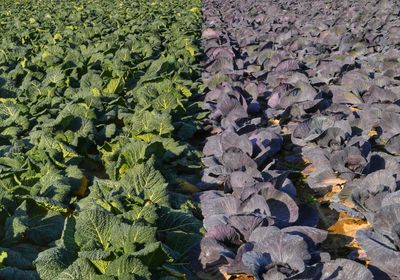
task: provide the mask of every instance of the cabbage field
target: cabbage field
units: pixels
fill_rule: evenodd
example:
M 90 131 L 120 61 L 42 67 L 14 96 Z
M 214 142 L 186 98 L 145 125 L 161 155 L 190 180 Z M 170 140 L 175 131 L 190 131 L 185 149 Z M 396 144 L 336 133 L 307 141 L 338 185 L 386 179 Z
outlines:
M 145 279 L 306 280 L 395 280 L 400 278 L 400 7 L 397 0 L 334 1 L 330 0 L 71 0 L 0 0 L 0 279 L 87 280 Z
M 200 238 L 201 221 L 193 217 L 195 206 L 177 183 L 186 183 L 200 168 L 200 155 L 187 141 L 196 131 L 203 114 L 195 98 L 189 102 L 199 89 L 200 67 L 196 62 L 202 17 L 200 2 L 191 0 L 147 1 L 98 1 L 11 1 L 0 1 L 0 186 L 1 207 L 0 212 L 0 279 L 152 279 L 195 278 L 194 274 L 188 268 L 188 248 Z

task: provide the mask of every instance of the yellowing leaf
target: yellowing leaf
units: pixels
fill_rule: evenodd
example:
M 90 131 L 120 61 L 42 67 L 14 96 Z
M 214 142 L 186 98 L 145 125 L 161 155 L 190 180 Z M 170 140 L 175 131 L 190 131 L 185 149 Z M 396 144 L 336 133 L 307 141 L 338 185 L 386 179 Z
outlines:
M 190 90 L 186 87 L 182 85 L 177 84 L 176 86 L 178 90 L 180 90 L 182 94 L 186 97 L 188 97 L 192 96 L 192 94 Z
M 187 44 L 186 46 L 185 44 L 185 49 L 189 52 L 191 56 L 195 56 L 196 52 L 195 47 L 194 49 L 191 45 Z
M 138 135 L 135 137 L 146 142 L 151 142 L 154 138 L 156 135 L 152 133 L 148 133 L 144 134 Z
M 53 41 L 55 44 L 58 40 L 59 41 L 63 39 L 61 34 L 60 33 L 56 33 L 53 37 Z
M 81 181 L 80 188 L 72 194 L 75 196 L 79 197 L 83 197 L 85 194 L 87 190 L 88 186 L 88 180 L 86 176 L 83 176 L 81 179 Z
M 229 274 L 225 272 L 223 272 L 223 276 L 225 280 L 253 280 L 256 278 L 252 275 L 240 274 Z
M 122 78 L 113 78 L 115 79 L 111 79 L 104 90 L 105 93 L 108 94 L 115 94 L 120 86 L 121 86 Z
M 371 137 L 378 135 L 377 131 L 374 129 L 373 129 L 368 132 L 368 136 Z
M 329 177 L 331 178 L 327 178 L 321 181 L 321 184 L 326 185 L 333 185 L 333 186 L 337 185 L 341 185 L 347 182 L 346 181 L 346 180 L 341 178 L 333 177 Z
M 96 88 L 92 88 L 91 91 L 92 95 L 96 97 L 100 96 L 101 95 L 100 90 Z
M 129 168 L 130 167 L 126 164 L 122 164 L 122 165 L 119 169 L 119 174 L 122 175 L 126 173 L 126 172 Z
M 218 127 L 213 127 L 210 133 L 213 134 L 211 135 L 217 134 L 222 132 L 222 129 Z
M 14 104 L 16 104 L 16 100 L 8 98 L 0 98 L 0 103 L 3 103 L 10 102 Z
M 46 59 L 47 57 L 51 56 L 51 53 L 45 50 L 42 54 L 42 59 Z
M 118 208 L 118 203 L 114 201 L 113 200 L 110 204 L 112 207 L 117 208 Z
M 2 264 L 7 257 L 8 255 L 8 253 L 4 251 L 3 250 L 0 254 L 0 263 L 1 264 Z M 1 265 L 0 264 L 0 267 L 1 267 Z
M 20 63 L 22 64 L 20 65 L 24 68 L 26 68 L 26 62 L 28 61 L 26 57 L 23 57 L 23 58 Z
M 91 263 L 103 274 L 107 273 L 106 272 L 106 270 L 111 261 L 101 260 L 90 260 Z
M 189 10 L 193 13 L 200 13 L 200 11 L 198 7 L 194 7 Z
M 107 210 L 107 211 L 111 212 L 112 210 L 112 206 L 106 201 L 101 199 L 97 199 L 95 203 L 100 206 Z
M 160 122 L 159 129 L 158 127 L 159 133 L 159 135 L 164 135 L 162 134 L 167 133 L 167 129 L 164 130 L 164 126 L 163 122 Z
M 355 206 L 354 202 L 350 199 L 343 199 L 345 200 L 341 200 L 340 203 L 349 208 L 354 208 Z
M 306 166 L 302 172 L 302 174 L 307 176 L 316 171 L 317 171 L 317 169 L 313 164 L 309 164 L 311 165 Z
M 333 198 L 335 194 L 339 193 L 342 189 L 341 185 L 337 184 L 339 185 L 333 185 L 331 191 L 326 194 L 326 195 L 319 200 L 322 202 L 327 201 L 331 201 Z
M 15 183 L 16 181 L 18 185 L 22 185 L 22 183 L 18 178 L 15 173 L 13 176 L 13 177 L 15 181 Z
M 177 102 L 181 108 L 185 111 L 187 110 L 185 108 L 181 101 L 177 98 Z
M 59 146 L 63 154 L 63 158 L 65 159 L 66 158 L 70 158 L 78 155 L 72 150 L 67 149 L 63 144 L 59 144 Z
M 78 105 L 86 109 L 87 110 L 91 109 L 90 108 L 86 103 L 81 102 L 79 103 L 78 104 Z
M 75 6 L 74 8 L 78 11 L 81 11 L 85 8 L 82 6 Z
M 185 180 L 179 179 L 176 180 L 176 181 L 182 189 L 184 191 L 187 193 L 188 193 L 192 194 L 200 191 L 196 186 L 192 184 Z
M 329 234 L 335 234 L 348 236 L 354 238 L 357 231 L 361 229 L 369 228 L 369 224 L 365 220 L 354 218 L 349 216 L 343 212 L 340 212 L 339 219 L 337 222 L 328 228 Z
M 280 120 L 278 119 L 270 119 L 269 122 L 271 125 L 279 125 L 280 124 Z

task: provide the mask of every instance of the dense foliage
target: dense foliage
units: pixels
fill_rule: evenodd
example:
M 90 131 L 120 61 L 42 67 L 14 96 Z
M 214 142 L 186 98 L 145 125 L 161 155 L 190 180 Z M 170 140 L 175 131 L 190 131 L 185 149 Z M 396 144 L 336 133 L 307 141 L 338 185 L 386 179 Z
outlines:
M 199 187 L 205 191 L 197 195 L 204 218 L 203 223 L 207 233 L 193 252 L 193 265 L 199 277 L 206 279 L 216 279 L 238 274 L 252 275 L 257 279 L 374 279 L 398 279 L 400 272 L 398 265 L 400 258 L 400 202 L 399 198 L 400 168 L 400 117 L 399 8 L 395 1 L 277 1 L 239 0 L 235 1 L 205 0 L 203 6 L 204 19 L 203 42 L 205 55 L 203 79 L 207 92 L 204 106 L 210 113 L 205 124 L 213 135 L 208 138 L 203 150 L 205 168 Z M 302 170 L 293 170 L 297 162 L 309 164 L 303 172 L 307 177 L 304 183 L 318 196 L 328 195 L 333 209 L 367 221 L 370 228 L 358 231 L 355 238 L 361 248 L 353 258 L 359 261 L 339 259 L 334 260 L 326 253 L 321 253 L 318 244 L 324 241 L 328 233 L 317 228 L 318 218 L 312 206 L 303 204 L 298 194 L 306 189 L 294 186 L 289 177 Z M 370 269 L 359 263 L 368 259 Z
M 237 275 L 256 280 L 293 279 L 311 280 L 328 279 L 400 279 L 400 50 L 400 8 L 395 0 L 370 1 L 292 0 L 88 0 L 63 1 L 59 0 L 2 0 L 0 4 L 0 279 L 83 279 L 235 279 Z M 326 245 L 343 218 L 358 221 L 349 234 L 348 249 L 335 253 Z M 340 219 L 329 227 L 322 206 L 326 203 Z M 202 22 L 202 50 L 199 49 Z
M 197 43 L 201 21 L 200 0 L 143 0 L 11 1 L 0 1 L 0 252 L 0 279 L 170 279 L 194 277 L 188 269 L 187 252 L 190 245 L 200 238 L 201 223 L 191 214 L 197 207 L 188 200 L 178 183 L 190 186 L 191 177 L 199 167 L 198 153 L 185 141 L 195 133 L 202 115 L 196 102 L 187 103 L 198 92 L 200 68 L 196 62 L 198 54 Z

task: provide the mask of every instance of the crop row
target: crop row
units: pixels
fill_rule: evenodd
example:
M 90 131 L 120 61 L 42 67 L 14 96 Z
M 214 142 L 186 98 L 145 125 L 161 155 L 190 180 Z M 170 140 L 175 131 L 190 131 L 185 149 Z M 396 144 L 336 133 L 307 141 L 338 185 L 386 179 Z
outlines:
M 194 277 L 188 268 L 187 253 L 189 246 L 200 238 L 201 223 L 193 215 L 194 205 L 182 191 L 181 185 L 192 186 L 189 182 L 200 167 L 198 153 L 186 141 L 194 134 L 203 115 L 195 101 L 199 85 L 200 68 L 196 62 L 198 54 L 197 42 L 201 23 L 200 1 L 184 0 L 145 0 L 11 1 L 0 1 L 0 247 L 0 279 L 17 279 L 170 279 Z
M 198 187 L 205 191 L 195 195 L 201 204 L 206 235 L 192 252 L 192 265 L 201 279 L 228 279 L 232 275 L 251 275 L 257 279 L 395 279 L 399 276 L 400 196 L 400 113 L 399 8 L 394 1 L 340 1 L 309 1 L 205 0 L 203 5 L 204 25 L 202 36 L 205 55 L 203 81 L 207 91 L 203 105 L 210 112 L 204 124 L 213 135 L 208 137 L 203 150 L 205 169 Z M 362 224 L 355 237 L 356 261 L 340 258 L 333 260 L 328 252 L 321 252 L 319 244 L 327 238 L 328 232 L 319 228 L 316 208 L 300 199 L 306 189 L 330 202 L 330 206 L 343 214 L 357 218 Z M 307 175 L 306 186 L 296 185 L 288 178 L 300 173 Z M 369 261 L 368 268 L 362 262 Z

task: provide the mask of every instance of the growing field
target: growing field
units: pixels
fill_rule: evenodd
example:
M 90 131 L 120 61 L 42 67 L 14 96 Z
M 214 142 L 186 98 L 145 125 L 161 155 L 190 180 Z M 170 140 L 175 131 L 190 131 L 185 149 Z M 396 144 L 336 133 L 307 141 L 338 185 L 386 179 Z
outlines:
M 49 0 L 0 1 L 0 280 L 53 279 L 103 280 L 108 279 L 256 279 L 341 280 L 400 279 L 400 28 L 400 6 L 393 0 L 368 1 L 186 0 L 77 0 L 73 1 Z
M 201 22 L 200 1 L 46 1 L 0 1 L 0 197 L 1 201 L 0 224 L 0 279 L 165 279 L 192 275 L 187 266 L 187 253 L 189 245 L 199 239 L 201 223 L 191 215 L 192 204 L 184 193 L 174 193 L 181 190 L 177 182 L 186 182 L 200 166 L 198 153 L 185 141 L 196 132 L 201 115 L 196 102 L 187 103 L 198 91 L 199 66 L 195 63 Z
M 205 122 L 211 127 L 212 136 L 208 137 L 203 150 L 205 167 L 200 187 L 206 191 L 198 195 L 204 219 L 203 224 L 207 232 L 197 248 L 193 264 L 199 276 L 209 279 L 244 277 L 251 275 L 256 279 L 399 279 L 400 237 L 400 124 L 400 28 L 399 7 L 397 1 L 275 1 L 239 0 L 235 1 L 205 0 L 203 4 L 204 27 L 202 36 L 206 60 L 204 64 L 203 82 L 206 89 L 205 106 L 210 112 Z

